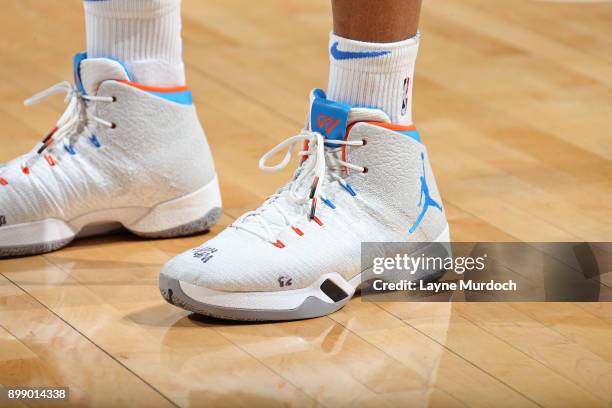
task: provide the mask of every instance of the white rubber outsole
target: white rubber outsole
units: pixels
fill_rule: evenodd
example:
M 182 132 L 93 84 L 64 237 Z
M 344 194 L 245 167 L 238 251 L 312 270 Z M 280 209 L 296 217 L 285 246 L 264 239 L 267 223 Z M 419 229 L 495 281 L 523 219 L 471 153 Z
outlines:
M 49 219 L 34 222 L 3 226 L 0 230 L 0 258 L 38 254 L 56 250 L 67 245 L 78 236 L 94 234 L 110 229 L 106 227 L 120 224 L 133 233 L 146 238 L 164 238 L 188 235 L 207 230 L 220 220 L 222 205 L 217 176 L 207 184 L 194 192 L 178 198 L 161 203 L 149 208 L 143 207 L 114 208 L 101 210 L 79 216 L 71 220 Z
M 324 274 L 309 287 L 299 289 L 268 292 L 227 292 L 210 289 L 184 282 L 171 278 L 162 272 L 159 283 L 162 296 L 170 303 L 190 311 L 207 316 L 231 320 L 252 321 L 293 320 L 322 316 L 335 312 L 344 306 L 353 296 L 362 283 L 363 272 L 348 280 L 334 272 Z M 450 241 L 448 224 L 445 229 L 433 242 L 437 243 Z M 435 273 L 425 278 L 433 280 L 440 276 Z M 424 251 L 422 246 L 418 251 Z

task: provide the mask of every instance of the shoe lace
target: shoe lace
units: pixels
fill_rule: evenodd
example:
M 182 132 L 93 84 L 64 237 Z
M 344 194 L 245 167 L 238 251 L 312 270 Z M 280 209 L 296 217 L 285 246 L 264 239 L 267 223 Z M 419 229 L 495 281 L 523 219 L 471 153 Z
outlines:
M 34 149 L 24 156 L 21 165 L 23 171 L 28 173 L 31 166 L 47 149 L 72 135 L 80 135 L 84 133 L 90 138 L 94 137 L 93 129 L 100 125 L 109 128 L 114 128 L 115 124 L 105 120 L 95 115 L 90 104 L 92 102 L 113 102 L 117 99 L 111 96 L 95 96 L 87 95 L 77 89 L 74 85 L 67 81 L 62 81 L 24 101 L 25 106 L 30 106 L 38 103 L 57 93 L 66 92 L 66 96 L 64 101 L 67 105 L 66 109 L 53 128 Z M 67 150 L 69 145 L 64 143 Z
M 258 209 L 245 213 L 234 222 L 231 227 L 249 232 L 273 244 L 277 243 L 272 223 L 266 213 L 270 210 L 279 215 L 284 227 L 294 226 L 295 217 L 291 216 L 283 207 L 283 198 L 292 205 L 304 209 L 309 203 L 308 219 L 316 220 L 316 207 L 318 198 L 326 199 L 324 194 L 325 190 L 331 183 L 338 182 L 348 191 L 353 191 L 338 173 L 347 169 L 363 172 L 367 171 L 365 167 L 352 164 L 339 158 L 343 145 L 350 146 L 361 146 L 365 145 L 365 140 L 350 141 L 325 139 L 322 134 L 304 129 L 300 134 L 287 138 L 262 156 L 259 162 L 259 168 L 268 172 L 276 172 L 286 167 L 290 161 L 297 144 L 307 145 L 306 149 L 300 151 L 298 155 L 303 158 L 291 181 L 266 200 Z M 278 164 L 269 167 L 266 163 L 270 158 L 283 150 L 287 150 L 284 157 Z M 303 215 L 305 211 L 297 211 Z M 306 188 L 310 182 L 310 189 Z

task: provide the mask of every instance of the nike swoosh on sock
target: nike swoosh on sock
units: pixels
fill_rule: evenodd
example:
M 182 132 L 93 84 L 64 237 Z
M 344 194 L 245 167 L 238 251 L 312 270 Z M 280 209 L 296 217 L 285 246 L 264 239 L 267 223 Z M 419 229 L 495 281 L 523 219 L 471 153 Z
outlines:
M 372 58 L 378 57 L 390 54 L 392 51 L 368 51 L 364 52 L 348 51 L 343 51 L 338 49 L 338 42 L 335 42 L 332 46 L 330 50 L 331 55 L 337 60 L 353 59 Z

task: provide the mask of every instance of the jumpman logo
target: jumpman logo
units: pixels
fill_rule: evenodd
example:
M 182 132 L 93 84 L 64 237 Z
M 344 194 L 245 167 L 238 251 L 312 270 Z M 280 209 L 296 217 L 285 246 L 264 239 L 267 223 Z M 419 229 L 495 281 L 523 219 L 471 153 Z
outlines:
M 418 205 L 419 207 L 423 206 L 422 207 L 421 211 L 414 223 L 409 230 L 409 233 L 413 233 L 421 222 L 423 218 L 430 206 L 434 207 L 441 211 L 442 211 L 441 205 L 432 198 L 431 198 L 425 175 L 424 156 L 421 152 L 422 167 L 423 171 L 423 175 L 420 177 L 421 187 L 420 197 Z

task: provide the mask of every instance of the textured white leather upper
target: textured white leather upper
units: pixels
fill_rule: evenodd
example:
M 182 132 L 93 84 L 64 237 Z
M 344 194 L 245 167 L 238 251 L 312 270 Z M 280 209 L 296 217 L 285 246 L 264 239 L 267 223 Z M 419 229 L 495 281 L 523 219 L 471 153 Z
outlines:
M 421 210 L 419 204 L 422 170 L 421 152 L 425 157 L 426 177 L 432 198 L 441 203 L 424 146 L 411 138 L 381 127 L 365 123 L 354 124 L 349 136 L 350 140 L 367 139 L 367 145 L 348 147 L 347 159 L 351 163 L 369 168 L 367 173 L 351 172 L 346 179 L 358 194 L 354 197 L 337 182 L 325 186 L 325 196 L 335 204 L 335 210 L 320 202 L 317 207 L 317 217 L 322 221 L 323 227 L 307 218 L 307 208 L 302 208 L 302 214 L 295 226 L 305 234 L 300 237 L 290 226 L 276 231 L 278 239 L 286 245 L 282 249 L 246 231 L 230 227 L 197 249 L 189 250 L 170 261 L 162 273 L 172 278 L 213 289 L 227 291 L 269 291 L 299 289 L 308 286 L 324 273 L 337 272 L 348 280 L 360 273 L 360 247 L 362 241 L 429 241 L 439 236 L 447 226 L 444 212 L 432 207 L 428 210 L 419 228 L 411 235 L 408 230 Z M 278 280 L 280 276 L 292 278 L 292 285 L 280 287 Z M 210 254 L 202 257 L 203 252 Z
M 373 217 L 378 217 L 380 224 L 390 231 L 397 231 L 399 235 L 397 241 L 431 241 L 438 237 L 446 226 L 445 212 L 432 208 L 427 211 L 418 229 L 407 237 L 404 234 L 413 223 L 421 209 L 418 205 L 420 199 L 422 167 L 421 153 L 424 153 L 425 175 L 432 198 L 442 205 L 440 196 L 424 145 L 405 135 L 377 126 L 365 123 L 358 123 L 351 130 L 349 138 L 353 140 L 367 139 L 367 145 L 362 148 L 348 149 L 347 158 L 349 162 L 368 167 L 368 174 L 351 173 L 349 181 L 366 199 L 374 211 L 368 210 Z
M 0 168 L 0 176 L 8 181 L 8 185 L 0 187 L 0 214 L 4 215 L 8 225 L 53 218 L 69 220 L 93 211 L 125 207 L 150 207 L 195 191 L 214 179 L 214 166 L 207 142 L 193 105 L 177 104 L 115 80 L 98 81 L 90 76 L 87 83 L 90 90 L 93 83 L 99 82 L 97 96 L 114 96 L 116 102 L 90 102 L 95 105 L 96 116 L 116 124 L 116 128 L 97 127 L 94 132 L 101 146 L 97 148 L 85 134 L 71 136 L 70 141 L 77 153 L 71 156 L 60 142 L 44 153 L 52 155 L 57 163 L 53 167 L 42 156 L 30 168 L 30 174 L 24 174 L 20 168 L 21 157 Z M 103 73 L 114 67 L 110 66 L 96 71 Z

